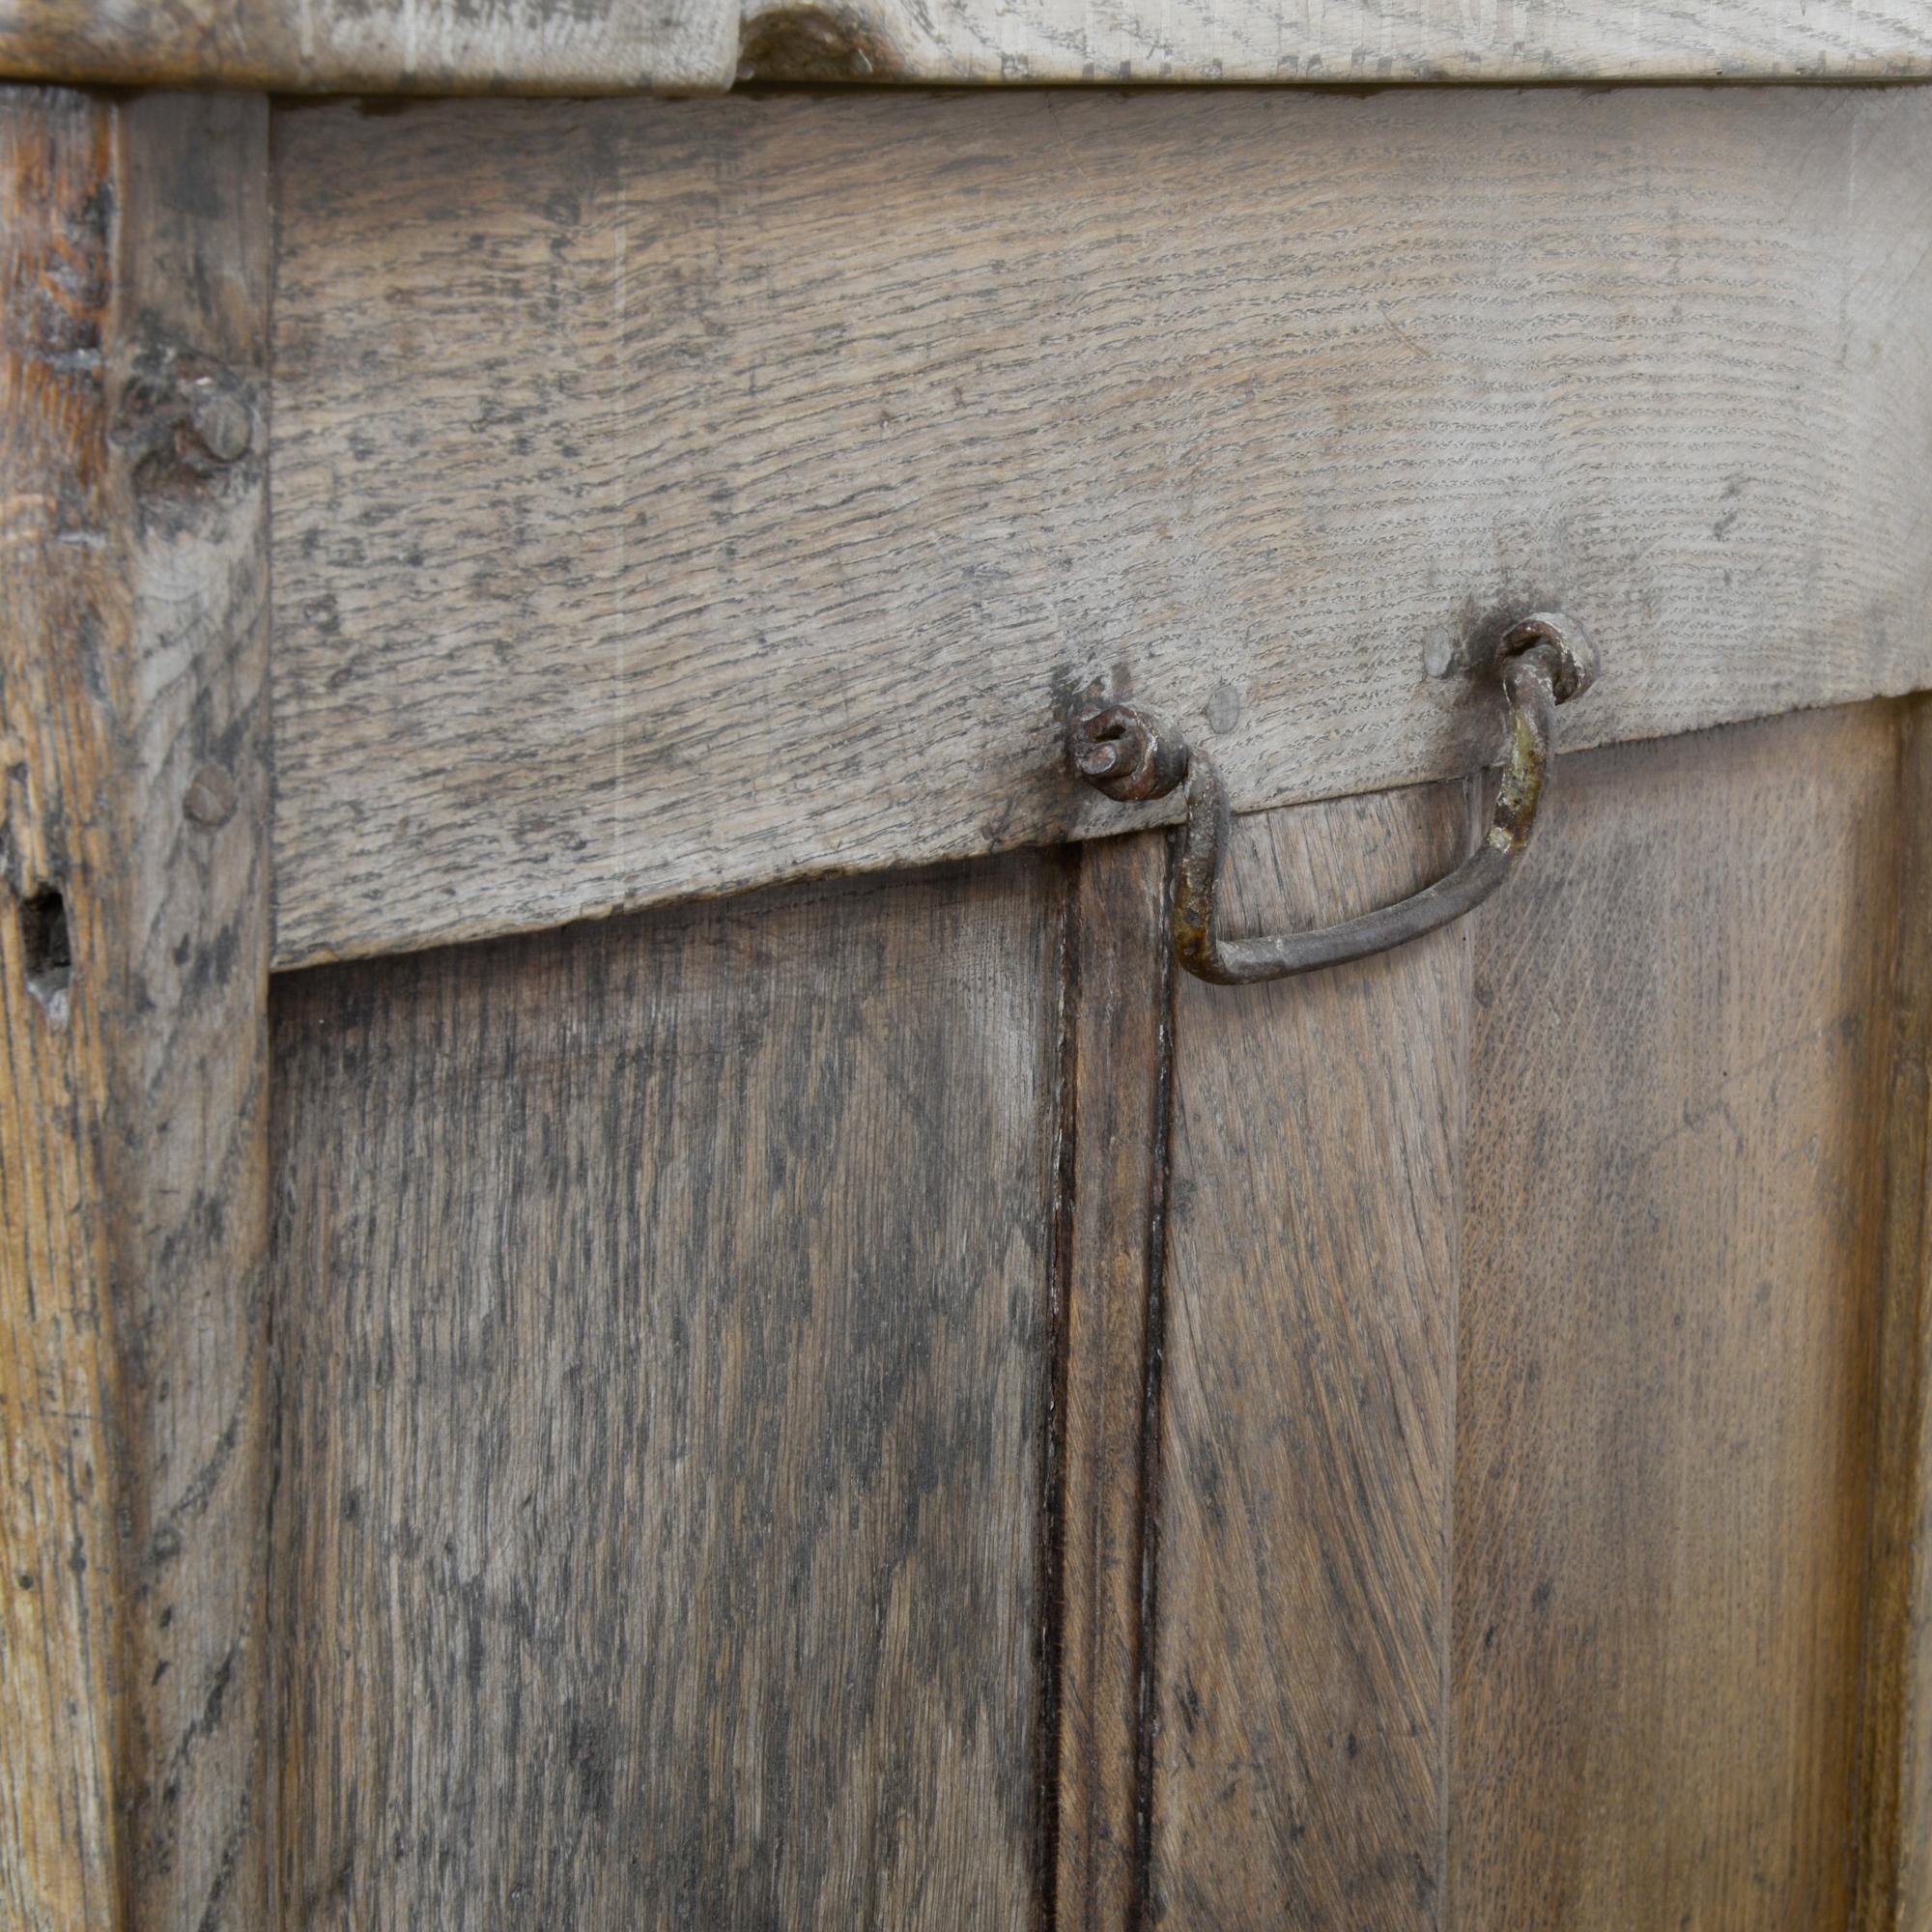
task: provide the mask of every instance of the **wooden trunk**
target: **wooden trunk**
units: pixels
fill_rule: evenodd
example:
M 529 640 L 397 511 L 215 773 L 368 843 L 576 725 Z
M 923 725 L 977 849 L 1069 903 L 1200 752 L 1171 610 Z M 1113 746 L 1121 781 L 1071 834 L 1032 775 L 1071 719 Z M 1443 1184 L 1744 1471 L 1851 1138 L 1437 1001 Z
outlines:
M 0 860 L 0 1922 L 41 1932 L 682 1926 L 725 1932 L 1932 1931 L 1932 1304 L 1926 1293 L 1932 977 L 1932 93 L 1900 88 L 750 94 L 715 100 L 373 103 L 0 89 L 1 727 L 7 821 Z M 1414 893 L 1482 838 L 1502 726 L 1485 642 L 1529 609 L 1568 611 L 1603 647 L 1598 686 L 1565 706 L 1534 841 L 1492 899 L 1401 949 L 1269 985 L 1212 986 L 1180 970 L 1170 934 L 1181 801 L 1110 804 L 1067 767 L 1068 708 L 1131 697 L 1175 721 L 1231 791 L 1230 930 L 1312 927 Z M 95 37 L 67 78 L 182 78 L 179 48 Z M 326 85 L 266 37 L 231 81 Z

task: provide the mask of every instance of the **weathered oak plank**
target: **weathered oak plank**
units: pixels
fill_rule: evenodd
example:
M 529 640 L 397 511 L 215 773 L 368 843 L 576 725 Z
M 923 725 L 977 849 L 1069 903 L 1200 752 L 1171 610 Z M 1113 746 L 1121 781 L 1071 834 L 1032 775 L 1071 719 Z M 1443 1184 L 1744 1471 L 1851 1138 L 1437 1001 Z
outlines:
M 744 99 L 705 103 L 446 103 L 373 119 L 347 105 L 290 112 L 277 135 L 282 207 L 277 301 L 277 959 L 284 964 L 552 923 L 652 899 L 1122 829 L 1122 813 L 1066 779 L 1057 735 L 1065 696 L 1097 681 L 1133 690 L 1209 738 L 1243 809 L 1457 773 L 1494 751 L 1494 696 L 1432 674 L 1492 607 L 1560 604 L 1597 632 L 1609 668 L 1564 730 L 1572 747 L 1915 688 L 1932 679 L 1932 351 L 1921 210 L 1932 168 L 1932 92 L 1828 90 L 1408 91 L 1352 99 L 1270 92 Z
M 728 88 L 737 62 L 739 30 L 735 0 L 0 0 L 0 72 L 73 83 L 337 92 L 589 94 Z
M 1077 0 L 956 0 L 940 11 L 909 0 L 791 5 L 737 0 L 8 0 L 0 8 L 0 73 L 119 84 L 236 85 L 275 90 L 469 91 L 586 94 L 727 87 L 733 78 L 1009 82 L 1255 81 L 1330 82 L 1897 77 L 1932 73 L 1932 23 L 1914 0 L 1682 0 L 1672 6 L 1604 0 L 1585 6 L 1503 7 L 1492 0 L 1184 0 L 1096 8 Z
M 1304 980 L 1235 991 L 1182 979 L 1174 1031 L 1176 1097 L 1162 1390 L 1151 1893 L 1153 1922 L 1196 1929 L 1332 1924 L 1360 1928 L 1435 1927 L 1445 1910 L 1450 1558 L 1460 1179 L 1469 963 L 1467 929 L 1450 928 L 1395 952 Z M 1460 852 L 1471 825 L 1463 787 L 1444 787 L 1274 813 L 1237 828 L 1227 907 L 1232 925 L 1319 923 L 1411 891 Z
M 1087 846 L 1069 906 L 1067 1028 L 1070 1105 L 1064 1118 L 1066 1253 L 1058 1342 L 1062 1352 L 1060 1447 L 1055 1918 L 1056 1932 L 1105 1932 L 1130 1924 L 1142 1889 L 1143 1703 L 1151 1557 L 1145 1533 L 1150 1502 L 1151 1315 L 1162 1281 L 1174 963 L 1167 938 L 1168 839 L 1155 834 Z
M 1303 83 L 1899 77 L 1932 71 L 1932 17 L 1910 0 L 1881 5 L 1779 4 L 1779 0 L 1700 0 L 1670 6 L 1602 0 L 1579 6 L 1507 6 L 1492 0 L 1195 0 L 1097 9 L 1080 0 L 962 0 L 938 12 L 915 0 L 866 0 L 852 9 L 798 10 L 776 0 L 745 0 L 740 76 L 994 82 L 1293 82 Z
M 285 979 L 275 992 L 276 1325 L 283 1363 L 282 1473 L 276 1512 L 285 1920 L 291 1927 L 520 1924 L 1031 1930 L 1039 1883 L 1043 1503 L 1063 868 L 1029 857 L 952 874 L 739 903 Z
M 1885 1124 L 1886 1205 L 1884 1288 L 1877 1364 L 1876 1421 L 1859 1834 L 1858 1932 L 1918 1932 L 1932 1924 L 1932 716 L 1921 698 L 1902 722 L 1897 826 L 1899 931 L 1891 1003 L 1890 1083 Z
M 1851 1901 L 1863 1598 L 1873 1466 L 1874 1335 L 1882 1264 L 1885 1096 L 1898 788 L 1895 708 L 1873 706 L 1567 760 L 1523 869 L 1476 918 L 1458 1416 L 1453 1899 L 1469 1926 L 1560 1925 L 1572 1932 L 1686 1923 L 1714 1931 L 1846 1924 Z
M 265 1269 L 268 899 L 267 546 L 263 462 L 269 272 L 266 103 L 155 97 L 116 104 L 69 93 L 0 89 L 0 752 L 5 819 L 0 853 L 0 1922 L 37 1932 L 187 1927 L 251 1932 L 268 1922 L 264 1606 L 269 1483 Z

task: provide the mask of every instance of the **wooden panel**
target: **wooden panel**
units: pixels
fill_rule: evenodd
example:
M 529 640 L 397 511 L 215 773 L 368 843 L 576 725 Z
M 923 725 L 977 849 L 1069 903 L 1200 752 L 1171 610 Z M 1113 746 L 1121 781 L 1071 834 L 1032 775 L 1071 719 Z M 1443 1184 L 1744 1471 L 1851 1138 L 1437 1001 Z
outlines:
M 294 1926 L 509 1924 L 1030 1928 L 1039 1869 L 1041 1530 L 1059 1008 L 1059 867 L 1031 859 L 869 890 L 765 900 L 294 979 L 276 990 L 276 1277 L 285 1418 L 275 1561 L 283 1640 L 284 1894 Z
M 1145 1532 L 1151 1472 L 1148 1428 L 1158 1364 L 1149 1350 L 1163 1264 L 1172 1002 L 1176 970 L 1167 939 L 1168 839 L 1154 833 L 1087 847 L 1069 907 L 1069 1109 L 1063 1122 L 1064 1219 L 1069 1229 L 1062 1306 L 1057 1709 L 1059 1720 L 1054 1932 L 1105 1932 L 1130 1924 L 1143 1889 L 1143 1682 L 1149 1570 Z
M 1458 1417 L 1454 1899 L 1469 1927 L 1822 1926 L 1847 1923 L 1874 1390 L 1871 1357 L 1882 1223 L 1885 1062 L 1897 808 L 1895 713 L 1873 707 L 1567 761 L 1534 853 L 1477 922 Z
M 551 923 L 666 896 L 1122 829 L 1122 813 L 1065 776 L 1058 730 L 1070 692 L 1126 685 L 1211 739 L 1241 809 L 1461 772 L 1493 750 L 1495 698 L 1442 670 L 1489 609 L 1558 603 L 1597 632 L 1609 668 L 1564 730 L 1573 746 L 1917 687 L 1931 677 L 1932 334 L 1918 325 L 1932 278 L 1920 219 L 1932 153 L 1932 93 L 1907 89 L 1494 93 L 847 96 L 650 104 L 447 103 L 372 119 L 349 105 L 292 112 L 279 126 L 276 953 L 281 964 Z
M 853 9 L 796 10 L 780 0 L 746 0 L 739 74 L 769 78 L 890 78 L 996 82 L 1221 81 L 1364 82 L 1898 75 L 1932 72 L 1932 21 L 1910 0 L 1794 6 L 1782 0 L 1698 0 L 1660 7 L 1634 0 L 1593 0 L 1585 6 L 1506 6 L 1488 0 L 1184 0 L 1095 7 L 1083 0 L 961 0 L 937 12 L 916 0 L 868 0 Z
M 1670 7 L 1604 0 L 1586 7 L 1502 7 L 1486 0 L 1360 0 L 1311 7 L 1300 0 L 1202 0 L 1093 8 L 1082 0 L 956 0 L 939 12 L 907 0 L 793 6 L 746 0 L 741 26 L 739 0 L 488 0 L 488 4 L 363 0 L 11 0 L 0 8 L 0 72 L 103 82 L 243 85 L 275 89 L 460 90 L 585 93 L 729 85 L 732 75 L 775 79 L 1042 81 L 1219 80 L 1376 81 L 1903 75 L 1932 72 L 1932 29 L 1912 0 L 1680 0 Z
M 73 95 L 0 88 L 0 1922 L 36 1932 L 134 1927 L 254 1928 L 268 1922 L 263 1752 L 267 1476 L 266 1384 L 267 548 L 260 440 L 267 343 L 267 116 L 263 103 L 150 98 L 118 105 Z
M 0 72 L 75 83 L 238 87 L 276 91 L 598 93 L 721 88 L 730 85 L 740 39 L 736 0 L 0 0 Z
M 1867 1622 L 1858 1909 L 1859 1932 L 1932 1932 L 1932 714 L 1922 698 L 1911 707 L 1902 729 L 1899 803 L 1899 934 L 1891 1009 L 1890 1092 L 1886 1123 L 1887 1200 L 1883 1302 L 1877 1368 L 1877 1432 Z
M 1459 1195 L 1469 947 L 1466 928 L 1450 928 L 1408 948 L 1305 980 L 1231 991 L 1182 980 L 1178 1006 L 1159 1513 L 1156 1747 L 1152 1806 L 1152 1919 L 1200 1930 L 1265 1925 L 1435 1926 L 1443 1910 L 1450 1523 Z M 1458 786 L 1279 813 L 1239 828 L 1231 862 L 1230 926 L 1338 917 L 1412 889 L 1467 839 L 1469 800 Z

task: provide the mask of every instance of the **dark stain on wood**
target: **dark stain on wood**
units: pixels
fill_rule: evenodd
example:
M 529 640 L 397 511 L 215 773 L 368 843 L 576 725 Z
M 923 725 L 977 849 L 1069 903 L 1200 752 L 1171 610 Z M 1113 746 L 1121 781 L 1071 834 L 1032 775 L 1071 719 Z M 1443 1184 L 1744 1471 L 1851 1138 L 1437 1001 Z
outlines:
M 770 77 L 791 83 L 887 81 L 901 78 L 901 63 L 884 33 L 856 9 L 844 6 L 779 6 L 748 12 L 742 25 L 736 76 L 741 84 Z

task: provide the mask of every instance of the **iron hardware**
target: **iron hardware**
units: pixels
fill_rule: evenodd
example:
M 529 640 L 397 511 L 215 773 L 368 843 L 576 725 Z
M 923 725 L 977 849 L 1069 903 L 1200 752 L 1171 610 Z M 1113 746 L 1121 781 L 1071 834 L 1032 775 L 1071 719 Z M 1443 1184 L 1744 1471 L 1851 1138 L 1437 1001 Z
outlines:
M 1078 776 L 1112 799 L 1135 803 L 1165 796 L 1185 781 L 1187 810 L 1171 927 L 1179 963 L 1201 979 L 1223 985 L 1265 980 L 1341 964 L 1408 942 L 1463 916 L 1494 892 L 1528 844 L 1549 774 L 1556 706 L 1582 695 L 1595 680 L 1601 660 L 1582 627 L 1559 613 L 1538 613 L 1513 624 L 1502 638 L 1494 660 L 1507 708 L 1503 769 L 1490 829 L 1474 852 L 1444 878 L 1394 904 L 1326 926 L 1299 932 L 1225 938 L 1216 931 L 1216 898 L 1230 818 L 1225 785 L 1210 759 L 1139 706 L 1120 702 L 1073 715 L 1068 722 L 1068 753 Z

